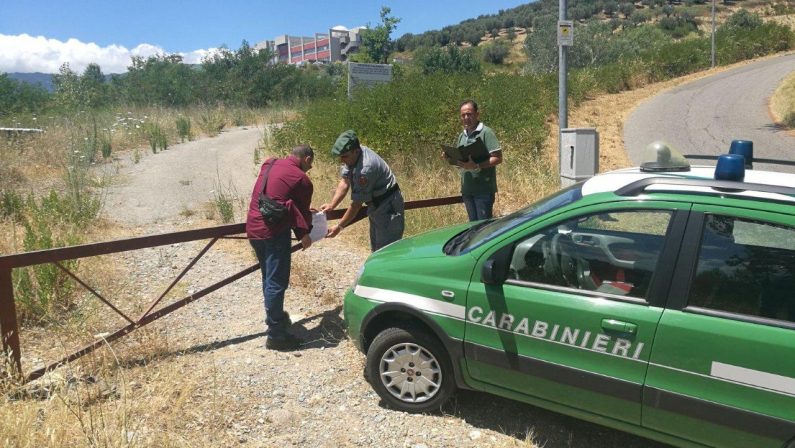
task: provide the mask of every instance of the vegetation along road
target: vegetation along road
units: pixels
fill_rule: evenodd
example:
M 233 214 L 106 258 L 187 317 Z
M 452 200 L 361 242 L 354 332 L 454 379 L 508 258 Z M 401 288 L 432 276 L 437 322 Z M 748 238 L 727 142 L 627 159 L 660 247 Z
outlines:
M 624 141 L 627 153 L 633 164 L 640 163 L 646 145 L 653 140 L 664 140 L 684 154 L 717 154 L 727 152 L 731 141 L 736 138 L 754 141 L 755 157 L 792 159 L 791 151 L 795 146 L 795 136 L 776 126 L 769 114 L 768 99 L 781 80 L 795 69 L 795 53 L 740 66 L 713 76 L 682 85 L 655 97 L 641 105 L 630 115 L 624 126 Z

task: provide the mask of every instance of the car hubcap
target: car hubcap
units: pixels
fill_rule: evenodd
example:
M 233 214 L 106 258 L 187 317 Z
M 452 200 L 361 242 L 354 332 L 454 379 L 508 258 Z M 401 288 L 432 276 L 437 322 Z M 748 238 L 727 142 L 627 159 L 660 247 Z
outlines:
M 410 343 L 401 343 L 391 347 L 382 356 L 379 369 L 380 378 L 383 384 L 392 395 L 402 401 L 410 403 L 418 403 L 426 401 L 434 397 L 438 392 L 442 383 L 442 372 L 439 363 L 432 353 L 418 345 Z

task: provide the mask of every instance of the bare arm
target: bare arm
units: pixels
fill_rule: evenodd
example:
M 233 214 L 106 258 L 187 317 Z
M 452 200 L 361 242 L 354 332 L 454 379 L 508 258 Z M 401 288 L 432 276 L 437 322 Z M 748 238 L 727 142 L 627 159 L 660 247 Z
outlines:
M 338 184 L 336 188 L 335 192 L 332 198 L 331 202 L 327 203 L 321 205 L 320 210 L 324 212 L 328 210 L 332 210 L 336 208 L 345 196 L 346 196 L 349 189 L 349 180 L 346 178 L 342 178 Z

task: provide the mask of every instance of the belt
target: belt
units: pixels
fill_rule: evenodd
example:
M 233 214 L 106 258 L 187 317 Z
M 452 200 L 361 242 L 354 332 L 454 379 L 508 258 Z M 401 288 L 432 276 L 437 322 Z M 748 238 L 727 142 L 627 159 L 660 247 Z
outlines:
M 396 192 L 400 190 L 399 186 L 396 182 L 392 187 L 388 188 L 383 194 L 372 198 L 372 200 L 368 204 L 375 208 L 376 208 L 383 202 Z

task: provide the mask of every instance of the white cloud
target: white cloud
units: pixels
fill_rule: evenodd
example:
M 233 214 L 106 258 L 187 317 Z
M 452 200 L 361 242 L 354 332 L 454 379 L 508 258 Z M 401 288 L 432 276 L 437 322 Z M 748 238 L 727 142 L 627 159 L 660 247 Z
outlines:
M 25 34 L 15 36 L 0 34 L 0 72 L 34 72 L 57 73 L 62 63 L 68 63 L 73 71 L 81 73 L 89 63 L 97 63 L 104 73 L 124 73 L 130 64 L 131 57 L 136 56 L 146 57 L 167 53 L 163 48 L 154 45 L 143 43 L 130 50 L 123 46 L 115 45 L 101 47 L 94 43 L 85 43 L 73 38 L 65 42 L 40 36 L 35 37 Z M 187 53 L 179 53 L 186 63 L 200 63 L 202 58 L 218 50 L 214 48 L 206 50 L 202 49 Z

